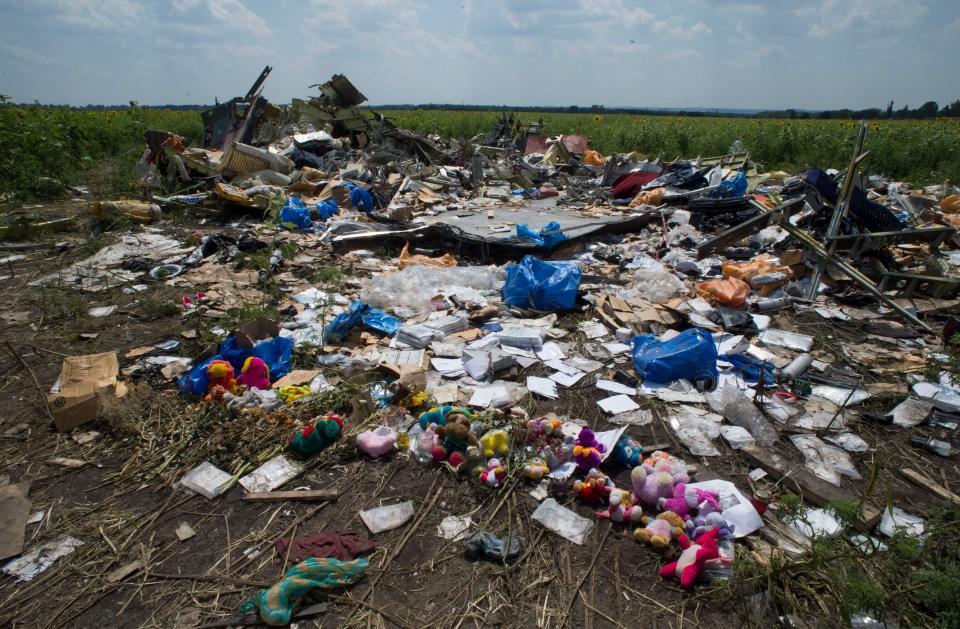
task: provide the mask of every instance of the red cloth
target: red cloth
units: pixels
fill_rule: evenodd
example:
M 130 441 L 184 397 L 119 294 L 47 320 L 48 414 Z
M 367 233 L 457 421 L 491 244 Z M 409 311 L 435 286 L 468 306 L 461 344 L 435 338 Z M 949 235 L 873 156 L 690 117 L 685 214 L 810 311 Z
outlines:
M 621 175 L 613 183 L 613 187 L 611 193 L 614 199 L 633 198 L 639 191 L 641 187 L 659 177 L 659 173 L 643 172 L 632 172 Z
M 326 531 L 317 534 L 305 536 L 298 536 L 293 538 L 289 556 L 291 562 L 298 563 L 312 557 L 317 558 L 333 558 L 343 561 L 354 559 L 355 557 L 372 549 L 378 545 L 377 541 L 358 538 L 355 533 L 343 531 Z M 287 557 L 287 548 L 291 543 L 290 538 L 281 538 L 276 541 L 275 546 L 280 557 Z

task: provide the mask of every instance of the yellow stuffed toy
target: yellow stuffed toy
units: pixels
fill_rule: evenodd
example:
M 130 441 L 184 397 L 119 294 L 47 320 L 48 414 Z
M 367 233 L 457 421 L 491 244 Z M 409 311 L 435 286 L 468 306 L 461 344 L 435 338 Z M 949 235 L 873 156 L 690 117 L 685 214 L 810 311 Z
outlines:
M 508 450 L 510 442 L 510 435 L 505 429 L 493 429 L 484 434 L 479 441 L 481 449 L 482 448 L 484 456 L 488 459 L 506 454 Z

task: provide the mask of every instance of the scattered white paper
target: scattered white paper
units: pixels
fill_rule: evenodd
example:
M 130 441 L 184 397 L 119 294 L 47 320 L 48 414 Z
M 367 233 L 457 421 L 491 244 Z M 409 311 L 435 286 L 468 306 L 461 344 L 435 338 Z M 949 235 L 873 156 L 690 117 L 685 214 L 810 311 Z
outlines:
M 218 468 L 207 460 L 190 471 L 181 479 L 180 484 L 189 489 L 209 499 L 213 498 L 227 490 L 232 484 L 233 476 Z
M 568 365 L 558 359 L 546 360 L 544 364 L 548 367 L 566 375 L 574 375 L 578 373 L 581 373 L 579 369 Z
M 458 398 L 458 386 L 456 382 L 444 385 L 438 386 L 432 389 L 431 392 L 436 402 L 440 405 L 456 403 Z
M 596 403 L 608 414 L 615 415 L 636 410 L 640 408 L 638 404 L 626 395 L 621 394 L 600 400 Z
M 598 380 L 596 384 L 597 388 L 601 390 L 608 391 L 612 393 L 631 395 L 636 394 L 636 388 L 632 387 L 610 380 Z
M 496 387 L 477 387 L 469 400 L 468 405 L 473 407 L 485 409 L 490 406 L 494 399 L 496 391 Z
M 527 376 L 527 389 L 532 393 L 551 399 L 555 399 L 558 397 L 557 390 L 557 383 L 547 378 Z
M 602 346 L 612 355 L 616 355 L 626 353 L 630 351 L 630 346 L 624 343 L 612 342 L 608 343 L 603 343 Z
M 444 377 L 449 378 L 453 378 L 461 376 L 465 374 L 464 365 L 460 358 L 433 358 L 430 366 Z
M 571 387 L 584 377 L 587 373 L 577 371 L 573 374 L 567 374 L 559 372 L 552 374 L 549 378 L 560 385 L 566 387 Z
M 556 359 L 562 359 L 566 357 L 559 345 L 553 342 L 546 342 L 539 351 L 536 351 L 536 355 L 539 359 L 544 361 Z

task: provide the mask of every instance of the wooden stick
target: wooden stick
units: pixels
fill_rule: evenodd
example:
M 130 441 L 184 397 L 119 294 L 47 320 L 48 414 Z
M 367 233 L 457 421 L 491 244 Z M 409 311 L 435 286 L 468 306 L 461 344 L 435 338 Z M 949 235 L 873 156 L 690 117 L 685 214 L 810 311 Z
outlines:
M 941 498 L 950 502 L 960 503 L 960 496 L 939 485 L 934 481 L 925 477 L 921 474 L 914 470 L 909 468 L 901 468 L 900 474 L 913 483 L 918 486 L 926 489 Z
M 219 575 L 211 575 L 191 573 L 177 574 L 146 572 L 145 577 L 152 579 L 189 580 L 208 581 L 219 581 L 257 587 L 268 588 L 275 584 L 273 583 L 256 581 L 230 577 Z
M 260 502 L 285 501 L 289 500 L 312 501 L 320 501 L 333 500 L 337 498 L 339 494 L 339 489 L 321 489 L 317 490 L 289 491 L 261 492 L 254 492 L 248 493 L 243 496 L 243 501 Z
M 346 604 L 359 605 L 364 607 L 379 614 L 391 622 L 404 629 L 414 629 L 412 625 L 403 621 L 395 616 L 372 604 L 360 599 L 340 596 L 327 596 L 328 600 Z

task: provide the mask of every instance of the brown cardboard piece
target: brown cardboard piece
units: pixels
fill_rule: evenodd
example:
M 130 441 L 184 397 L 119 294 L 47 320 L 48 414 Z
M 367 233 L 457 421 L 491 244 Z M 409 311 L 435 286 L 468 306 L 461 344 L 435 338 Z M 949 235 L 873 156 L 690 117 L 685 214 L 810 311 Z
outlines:
M 24 481 L 19 483 L 7 485 L 0 487 L 0 560 L 19 555 L 23 552 L 23 546 L 25 538 L 25 529 L 31 506 L 31 502 L 27 497 L 30 487 L 30 481 Z
M 97 419 L 100 395 L 111 395 L 119 398 L 126 393 L 126 386 L 118 380 L 119 364 L 116 352 L 67 357 L 63 362 L 59 392 L 49 395 L 48 402 L 58 432 L 66 432 L 77 426 Z
M 234 333 L 236 340 L 236 347 L 240 349 L 252 349 L 256 343 L 277 337 L 280 333 L 280 328 L 278 324 L 269 318 L 260 317 L 237 328 Z

